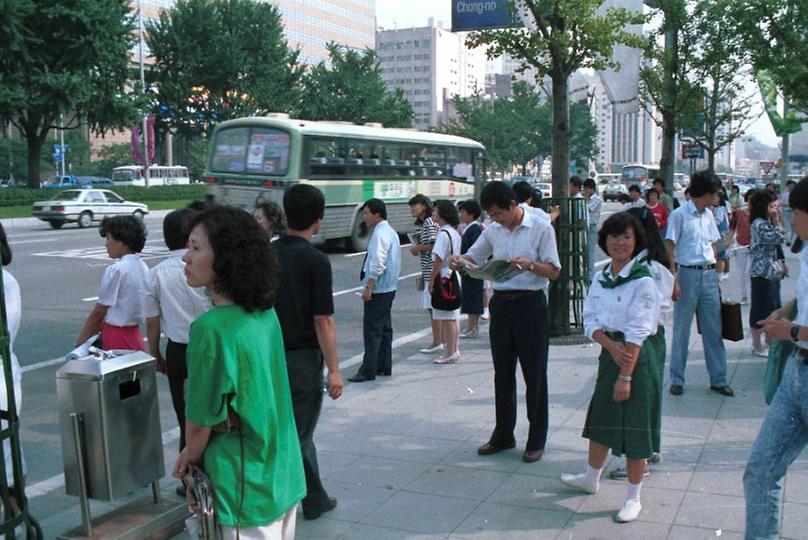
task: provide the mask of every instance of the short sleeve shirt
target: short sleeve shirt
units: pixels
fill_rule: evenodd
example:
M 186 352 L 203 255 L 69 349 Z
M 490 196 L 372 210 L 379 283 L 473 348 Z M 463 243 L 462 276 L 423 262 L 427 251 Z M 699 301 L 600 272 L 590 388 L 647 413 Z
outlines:
M 419 235 L 419 245 L 429 245 L 435 243 L 439 228 L 438 224 L 429 216 L 422 224 Z M 420 263 L 422 275 L 425 281 L 428 281 L 432 271 L 433 263 L 431 252 L 427 251 L 420 253 Z
M 216 426 L 228 417 L 228 402 L 241 421 L 241 432 L 213 432 L 204 453 L 204 466 L 213 483 L 214 505 L 220 523 L 225 526 L 258 527 L 275 521 L 302 499 L 306 492 L 300 447 L 295 424 L 280 326 L 274 309 L 246 312 L 238 305 L 217 306 L 192 322 L 187 353 L 188 381 L 185 412 L 188 420 L 202 426 Z M 245 487 L 243 497 L 241 491 L 242 480 Z
M 294 350 L 319 348 L 314 323 L 314 315 L 332 315 L 334 310 L 332 287 L 332 269 L 328 257 L 303 238 L 284 235 L 272 244 L 279 257 L 281 266 L 280 280 L 275 307 L 280 321 L 286 350 Z
M 445 225 L 439 230 L 432 253 L 433 258 L 440 257 L 442 264 L 440 272 L 440 276 L 447 277 L 451 275 L 451 270 L 446 262 L 451 255 L 459 255 L 461 247 L 461 237 L 454 228 L 449 225 Z
M 143 284 L 146 279 L 148 268 L 137 254 L 128 254 L 107 268 L 102 279 L 102 283 L 98 293 L 98 304 L 108 307 L 105 323 L 116 326 L 133 326 L 141 323 L 143 318 L 142 307 Z
M 682 265 L 691 265 L 714 264 L 716 260 L 712 245 L 721 238 L 712 213 L 709 208 L 699 213 L 692 201 L 688 201 L 672 212 L 669 217 L 666 238 L 675 244 L 675 263 Z

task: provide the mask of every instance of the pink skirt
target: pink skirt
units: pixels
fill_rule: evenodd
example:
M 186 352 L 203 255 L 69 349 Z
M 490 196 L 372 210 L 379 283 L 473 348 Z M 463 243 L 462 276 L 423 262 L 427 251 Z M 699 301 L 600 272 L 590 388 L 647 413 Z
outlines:
M 104 350 L 113 350 L 117 349 L 128 350 L 140 350 L 145 351 L 144 341 L 138 325 L 122 327 L 104 323 L 101 332 L 101 342 Z

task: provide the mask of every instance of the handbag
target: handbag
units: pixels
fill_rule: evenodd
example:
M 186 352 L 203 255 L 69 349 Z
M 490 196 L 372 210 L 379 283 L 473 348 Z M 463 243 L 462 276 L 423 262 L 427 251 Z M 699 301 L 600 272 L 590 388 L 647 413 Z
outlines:
M 720 312 L 723 339 L 736 342 L 744 340 L 743 333 L 743 327 L 740 303 L 720 298 L 721 305 Z M 696 313 L 697 330 L 700 335 L 702 333 L 698 311 Z
M 444 311 L 452 311 L 460 308 L 462 300 L 460 283 L 456 271 L 453 270 L 449 276 L 441 276 L 440 273 L 435 277 L 434 285 L 431 295 L 431 304 L 432 308 Z M 450 254 L 453 255 L 452 238 L 448 231 L 444 231 L 449 236 Z
M 189 471 L 184 478 L 183 481 L 195 503 L 196 511 L 189 526 L 189 532 L 192 538 L 196 538 L 204 540 L 220 540 L 221 536 L 217 518 L 214 508 L 214 500 L 212 482 L 203 469 L 197 465 L 189 464 Z M 197 529 L 192 532 L 191 528 Z

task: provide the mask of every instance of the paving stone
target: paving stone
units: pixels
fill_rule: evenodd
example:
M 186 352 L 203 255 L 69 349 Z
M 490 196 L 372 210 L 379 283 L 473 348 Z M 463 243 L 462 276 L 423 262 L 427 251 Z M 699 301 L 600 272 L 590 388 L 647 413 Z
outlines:
M 481 503 L 470 499 L 453 498 L 400 491 L 361 521 L 365 524 L 387 527 L 399 530 L 426 534 L 449 535 L 466 519 L 470 516 Z

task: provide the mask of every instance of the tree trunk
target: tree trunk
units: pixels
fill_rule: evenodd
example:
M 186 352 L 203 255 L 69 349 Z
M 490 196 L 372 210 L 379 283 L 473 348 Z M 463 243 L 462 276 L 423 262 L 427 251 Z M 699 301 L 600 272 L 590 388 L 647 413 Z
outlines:
M 29 132 L 25 134 L 27 146 L 28 179 L 27 184 L 28 188 L 36 189 L 40 188 L 40 158 L 41 150 L 45 137 L 40 137 L 38 134 Z
M 790 135 L 786 133 L 782 136 L 781 155 L 780 182 L 779 181 L 781 193 L 785 191 L 789 173 L 790 145 Z M 785 98 L 783 106 L 783 119 L 788 117 L 790 104 L 787 98 Z
M 562 75 L 559 71 L 555 71 L 552 78 L 553 125 L 552 168 L 552 175 L 553 193 L 556 198 L 569 196 L 570 133 L 568 87 L 568 76 Z
M 665 32 L 665 45 L 666 56 L 669 55 L 669 62 L 666 67 L 664 87 L 663 91 L 665 107 L 662 111 L 663 121 L 662 129 L 663 135 L 660 163 L 660 173 L 665 183 L 668 193 L 674 194 L 674 171 L 676 155 L 675 141 L 676 137 L 676 116 L 675 111 L 677 99 L 677 83 L 674 76 L 678 69 L 679 60 L 678 49 L 678 30 L 671 13 L 666 12 L 665 16 L 672 28 Z
M 674 193 L 673 184 L 673 178 L 675 159 L 675 142 L 676 136 L 675 115 L 670 111 L 662 111 L 663 122 L 662 125 L 662 143 L 660 161 L 660 174 L 665 183 L 668 193 Z

